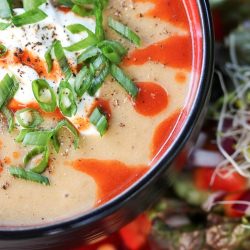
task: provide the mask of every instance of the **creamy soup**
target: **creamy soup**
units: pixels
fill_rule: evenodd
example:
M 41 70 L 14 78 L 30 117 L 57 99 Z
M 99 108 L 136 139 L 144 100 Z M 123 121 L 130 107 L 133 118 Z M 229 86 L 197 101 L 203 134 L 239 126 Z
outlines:
M 7 0 L 0 8 L 1 25 L 0 36 L 1 51 L 0 64 L 0 106 L 1 110 L 0 127 L 0 227 L 39 225 L 73 217 L 87 212 L 105 203 L 121 193 L 145 174 L 159 157 L 158 151 L 167 149 L 180 129 L 188 113 L 196 87 L 196 77 L 199 72 L 199 63 L 197 57 L 200 44 L 194 38 L 200 31 L 197 25 L 195 36 L 192 27 L 192 19 L 187 15 L 188 1 L 174 0 L 109 0 L 81 6 L 74 5 L 70 0 L 68 6 L 61 5 L 56 1 L 45 1 L 40 5 L 30 1 L 24 1 L 24 5 L 9 6 Z

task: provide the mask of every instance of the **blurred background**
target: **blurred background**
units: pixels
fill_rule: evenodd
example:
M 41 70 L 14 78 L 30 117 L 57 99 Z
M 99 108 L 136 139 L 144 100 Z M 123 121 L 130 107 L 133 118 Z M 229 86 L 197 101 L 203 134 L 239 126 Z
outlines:
M 250 149 L 250 0 L 210 0 L 213 18 L 216 44 L 215 49 L 216 70 L 214 75 L 212 95 L 209 110 L 201 132 L 195 146 L 187 148 L 182 152 L 176 167 L 182 170 L 171 189 L 167 189 L 162 199 L 149 210 L 142 214 L 134 221 L 116 233 L 98 243 L 88 246 L 83 246 L 74 250 L 205 250 L 250 250 L 250 191 L 249 187 Z M 182 159 L 188 158 L 188 163 L 183 166 Z

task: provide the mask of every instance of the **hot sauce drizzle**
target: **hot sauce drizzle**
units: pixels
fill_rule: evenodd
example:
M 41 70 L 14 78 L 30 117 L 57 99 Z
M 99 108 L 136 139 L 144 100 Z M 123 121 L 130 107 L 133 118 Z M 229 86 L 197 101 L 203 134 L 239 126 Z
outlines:
M 9 62 L 9 64 L 14 63 L 20 63 L 24 65 L 28 66 L 36 71 L 39 76 L 48 79 L 55 80 L 60 79 L 62 75 L 59 65 L 55 62 L 53 63 L 53 67 L 51 72 L 49 74 L 47 71 L 47 67 L 45 61 L 30 51 L 26 50 L 16 50 L 13 55 L 13 61 L 11 62 Z
M 59 108 L 58 108 L 53 112 L 45 112 L 42 110 L 41 109 L 38 103 L 34 102 L 28 103 L 29 104 L 24 104 L 19 102 L 14 99 L 13 99 L 9 102 L 8 107 L 11 111 L 15 113 L 17 111 L 26 108 L 32 108 L 38 110 L 43 116 L 48 117 L 54 118 L 58 120 L 60 120 L 64 118 L 64 117 L 61 113 Z
M 141 49 L 137 49 L 131 52 L 128 57 L 124 59 L 123 63 L 125 66 L 136 65 L 140 65 L 144 64 L 149 61 L 151 61 L 162 64 L 169 67 L 178 68 L 187 70 L 191 70 L 192 64 L 192 41 L 191 36 L 173 36 L 169 38 L 151 45 L 145 48 Z
M 161 122 L 155 130 L 152 141 L 151 151 L 152 153 L 151 154 L 152 158 L 156 156 L 159 152 L 163 145 L 167 148 L 171 145 L 174 139 L 174 138 L 171 134 L 178 121 L 181 112 L 179 110 L 177 111 L 176 111 L 168 117 L 168 118 Z
M 139 88 L 139 93 L 135 100 L 134 105 L 135 110 L 140 114 L 146 116 L 153 116 L 158 114 L 162 111 L 167 108 L 168 102 L 168 95 L 164 88 L 162 87 L 158 84 L 150 82 L 141 82 L 136 84 Z
M 156 17 L 160 19 L 171 23 L 176 26 L 183 28 L 188 28 L 189 26 L 188 18 L 184 7 L 182 1 L 172 0 L 132 0 L 135 2 L 141 2 L 146 3 L 148 2 L 154 4 L 154 7 L 144 14 L 147 16 L 151 17 L 156 18 Z
M 144 165 L 133 166 L 129 166 L 119 161 L 113 160 L 107 160 L 85 159 L 80 159 L 73 162 L 73 167 L 78 170 L 83 172 L 86 174 L 91 176 L 95 181 L 97 185 L 98 189 L 98 196 L 96 201 L 96 205 L 102 204 L 113 198 L 122 192 L 130 186 L 146 173 L 149 167 Z

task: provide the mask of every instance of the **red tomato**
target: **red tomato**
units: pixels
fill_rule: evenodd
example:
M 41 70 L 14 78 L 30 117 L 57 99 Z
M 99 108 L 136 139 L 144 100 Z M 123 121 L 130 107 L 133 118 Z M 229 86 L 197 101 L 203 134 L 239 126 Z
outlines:
M 210 182 L 213 175 L 215 169 L 214 168 L 210 168 L 206 167 L 208 168 L 196 168 L 194 171 L 194 181 L 195 185 L 198 189 L 205 190 L 218 191 L 235 192 L 245 190 L 247 187 L 247 179 L 243 177 L 236 172 L 234 172 L 226 178 L 221 178 L 220 176 L 216 175 L 215 179 L 212 185 L 210 185 Z M 223 171 L 227 171 L 229 170 L 225 170 Z
M 140 249 L 146 244 L 149 233 L 151 228 L 151 224 L 148 218 L 145 214 L 141 214 L 137 219 L 120 230 L 120 234 L 124 242 L 124 243 L 129 250 L 138 250 Z

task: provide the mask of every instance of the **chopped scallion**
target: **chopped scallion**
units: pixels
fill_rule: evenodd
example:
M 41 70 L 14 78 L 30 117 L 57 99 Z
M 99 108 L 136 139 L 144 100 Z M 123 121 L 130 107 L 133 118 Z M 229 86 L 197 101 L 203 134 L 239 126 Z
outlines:
M 61 69 L 65 75 L 66 79 L 68 80 L 72 75 L 72 74 L 68 61 L 66 57 L 62 46 L 60 41 L 56 40 L 54 44 L 54 50 L 55 56 L 59 64 Z
M 27 11 L 22 14 L 14 16 L 12 19 L 13 24 L 17 27 L 23 26 L 24 25 L 36 23 L 41 21 L 47 17 L 47 14 L 42 11 L 43 10 L 37 9 L 32 9 Z
M 34 147 L 24 158 L 24 165 L 27 166 L 32 160 L 32 159 L 41 154 L 42 154 L 42 158 L 37 165 L 34 166 L 30 168 L 31 171 L 36 173 L 40 174 L 44 172 L 48 165 L 49 159 L 49 151 L 48 147 Z
M 130 78 L 126 76 L 122 70 L 117 66 L 113 64 L 111 67 L 111 74 L 117 81 L 132 97 L 136 97 L 138 93 L 138 89 L 137 87 Z
M 2 44 L 0 44 L 0 57 L 2 57 L 7 53 L 7 49 L 6 46 L 5 46 Z
M 140 46 L 140 37 L 127 26 L 126 26 L 120 22 L 115 20 L 110 17 L 108 21 L 109 27 L 110 27 L 118 33 L 130 41 L 138 46 Z
M 4 30 L 8 28 L 11 24 L 12 23 L 8 23 L 0 22 L 0 30 Z
M 45 3 L 46 3 L 47 0 L 23 0 L 23 6 L 25 10 L 26 11 L 38 8 L 41 5 Z
M 58 134 L 60 129 L 64 127 L 66 128 L 73 134 L 74 138 L 74 145 L 75 149 L 78 148 L 79 142 L 79 134 L 77 130 L 69 121 L 65 119 L 65 120 L 60 121 L 54 130 L 54 134 L 52 140 L 53 138 L 53 144 L 55 148 L 56 152 L 58 152 L 60 148 L 60 143 L 58 139 Z
M 76 93 L 79 98 L 83 96 L 84 93 L 88 90 L 91 85 L 91 84 L 93 77 L 89 69 L 85 66 L 84 66 L 77 75 L 74 84 L 74 88 Z
M 23 141 L 22 140 L 23 145 L 27 145 L 40 146 L 44 147 L 48 146 L 50 140 L 54 134 L 54 131 L 52 130 L 50 131 L 39 131 L 29 132 L 25 134 Z
M 102 113 L 102 112 L 100 108 L 95 108 L 95 109 L 92 113 L 89 119 L 90 119 L 90 121 L 97 129 L 101 136 L 103 136 L 106 132 L 108 128 L 108 121 L 106 115 Z
M 39 174 L 35 173 L 31 171 L 29 171 L 19 167 L 10 167 L 9 169 L 9 173 L 13 176 L 18 178 L 35 182 L 45 185 L 49 185 L 49 179 L 46 177 Z
M 77 110 L 76 98 L 75 95 L 74 91 L 72 87 L 68 81 L 61 81 L 59 87 L 59 107 L 63 115 L 70 117 L 76 114 Z
M 34 96 L 39 104 L 42 110 L 46 111 L 47 112 L 51 112 L 55 111 L 57 104 L 56 100 L 56 96 L 53 90 L 50 86 L 46 80 L 42 79 L 37 79 L 32 82 L 32 88 Z
M 0 3 L 0 18 L 7 19 L 12 17 L 11 1 L 9 0 L 1 0 Z
M 34 128 L 41 124 L 43 121 L 43 119 L 38 111 L 34 109 L 30 108 L 26 108 L 21 110 L 20 110 L 15 113 L 16 118 L 19 124 L 24 128 Z
M 14 125 L 14 116 L 12 112 L 13 111 L 10 111 L 5 105 L 1 110 L 5 117 L 6 117 L 8 125 L 8 130 L 10 134 L 13 131 L 15 123 Z

